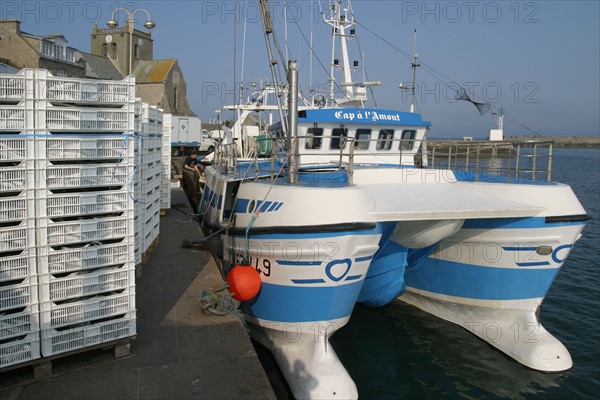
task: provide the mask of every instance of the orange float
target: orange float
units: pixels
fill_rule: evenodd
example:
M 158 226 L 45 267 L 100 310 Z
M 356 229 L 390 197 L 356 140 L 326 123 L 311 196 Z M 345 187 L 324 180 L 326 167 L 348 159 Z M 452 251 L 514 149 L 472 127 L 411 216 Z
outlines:
M 234 295 L 233 298 L 239 301 L 246 301 L 250 300 L 256 296 L 260 290 L 261 286 L 261 281 L 259 273 L 253 267 L 249 266 L 236 265 L 232 270 L 230 270 L 226 276 L 226 280 L 229 285 L 229 291 Z

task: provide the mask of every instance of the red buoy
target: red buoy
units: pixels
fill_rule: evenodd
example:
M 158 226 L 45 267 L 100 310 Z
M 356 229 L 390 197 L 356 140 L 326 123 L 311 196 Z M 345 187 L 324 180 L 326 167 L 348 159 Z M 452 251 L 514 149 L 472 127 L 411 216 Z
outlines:
M 246 301 L 250 300 L 256 296 L 260 290 L 261 286 L 261 281 L 259 273 L 253 267 L 249 266 L 236 265 L 226 276 L 226 280 L 229 285 L 230 292 L 234 295 L 233 298 L 239 301 Z

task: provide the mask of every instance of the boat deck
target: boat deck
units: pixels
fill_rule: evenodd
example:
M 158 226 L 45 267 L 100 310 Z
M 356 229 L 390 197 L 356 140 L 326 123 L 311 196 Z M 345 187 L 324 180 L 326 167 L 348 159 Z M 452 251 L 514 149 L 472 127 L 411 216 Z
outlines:
M 57 359 L 52 361 L 53 374 L 46 378 L 35 380 L 31 366 L 0 373 L 0 399 L 7 400 L 46 399 L 186 399 L 199 398 L 222 399 L 276 398 L 240 318 L 232 316 L 222 317 L 204 315 L 196 298 L 202 290 L 210 291 L 223 287 L 223 281 L 215 261 L 208 252 L 180 247 L 184 240 L 199 240 L 202 234 L 197 223 L 189 220 L 185 213 L 192 213 L 182 189 L 172 189 L 172 208 L 161 219 L 159 244 L 143 267 L 136 283 L 137 317 L 137 339 L 131 343 L 131 355 L 116 359 L 111 351 L 95 350 Z

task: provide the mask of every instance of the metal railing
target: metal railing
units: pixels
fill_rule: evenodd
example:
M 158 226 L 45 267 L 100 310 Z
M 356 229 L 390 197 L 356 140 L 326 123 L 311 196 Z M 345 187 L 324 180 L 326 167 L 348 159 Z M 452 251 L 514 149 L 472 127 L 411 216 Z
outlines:
M 526 180 L 551 182 L 552 175 L 553 141 L 446 141 L 434 142 L 428 141 L 429 150 L 428 154 L 429 164 L 432 169 L 447 169 L 467 173 L 472 180 L 476 181 L 493 179 L 497 181 L 515 182 Z
M 427 156 L 429 169 L 449 169 L 466 179 L 474 181 L 514 182 L 521 181 L 552 181 L 552 171 L 553 141 L 504 141 L 500 142 L 482 141 L 454 141 L 430 142 Z M 402 143 L 414 143 L 415 139 L 390 139 L 386 141 L 379 139 L 366 139 L 358 140 L 353 137 L 327 136 L 300 136 L 295 139 L 319 139 L 323 145 L 326 139 L 339 140 L 339 149 L 325 150 L 299 148 L 300 161 L 305 156 L 311 156 L 312 162 L 301 162 L 300 167 L 301 171 L 310 171 L 314 172 L 338 170 L 347 174 L 348 183 L 352 185 L 357 156 L 366 155 L 378 158 L 387 165 L 403 166 L 403 160 L 408 154 L 415 155 L 413 150 L 404 149 Z M 286 151 L 285 138 L 269 137 L 257 138 L 258 147 L 250 158 L 255 166 L 252 174 L 254 178 L 270 175 L 272 181 L 279 176 L 281 162 L 287 163 L 290 154 Z M 215 155 L 215 165 L 230 174 L 237 172 L 238 163 L 237 144 L 222 144 L 217 147 Z M 369 151 L 365 148 L 359 148 L 360 144 L 373 141 L 381 144 L 382 148 L 375 151 Z M 260 160 L 270 162 L 269 172 L 262 171 L 258 173 Z M 270 142 L 270 146 L 260 146 L 261 142 Z M 425 154 L 418 152 L 415 156 L 424 158 Z M 314 158 L 322 158 L 324 162 L 316 162 Z M 268 149 L 268 152 L 260 152 L 259 148 Z

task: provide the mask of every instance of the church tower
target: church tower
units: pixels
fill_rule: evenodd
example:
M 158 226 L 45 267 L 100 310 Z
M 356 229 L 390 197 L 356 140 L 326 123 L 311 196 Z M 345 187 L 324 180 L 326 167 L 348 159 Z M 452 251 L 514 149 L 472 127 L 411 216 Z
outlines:
M 123 75 L 130 75 L 140 60 L 153 60 L 153 40 L 149 29 L 145 32 L 135 29 L 132 23 L 127 22 L 124 26 L 110 27 L 100 29 L 95 23 L 91 37 L 91 41 L 90 52 L 95 55 L 107 57 L 113 61 Z

